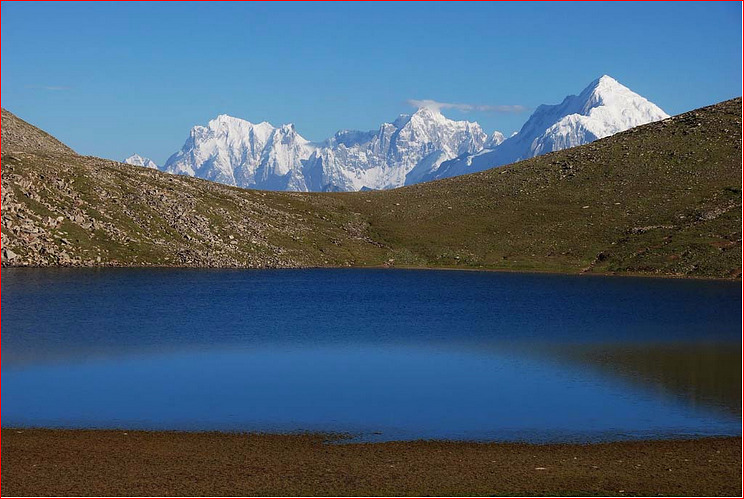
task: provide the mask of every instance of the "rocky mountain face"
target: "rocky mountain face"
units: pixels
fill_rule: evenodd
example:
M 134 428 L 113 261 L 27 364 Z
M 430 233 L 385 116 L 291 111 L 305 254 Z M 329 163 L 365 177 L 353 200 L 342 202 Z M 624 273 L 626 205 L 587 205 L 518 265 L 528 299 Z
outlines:
M 154 169 L 158 169 L 157 164 L 149 158 L 143 157 L 137 154 L 134 154 L 123 160 L 123 163 L 129 164 L 135 166 L 137 166 Z
M 603 76 L 593 82 L 577 96 L 569 96 L 559 105 L 540 105 L 519 132 L 507 139 L 498 131 L 488 136 L 476 122 L 450 120 L 435 109 L 423 107 L 411 115 L 401 115 L 394 122 L 382 124 L 378 130 L 366 131 L 343 130 L 321 143 L 311 143 L 299 135 L 292 124 L 277 127 L 265 122 L 256 124 L 222 114 L 204 126 L 194 127 L 181 150 L 169 158 L 162 169 L 167 172 L 188 175 L 242 187 L 271 190 L 310 191 L 351 191 L 388 189 L 477 171 L 514 162 L 550 152 L 588 143 L 633 127 L 668 117 L 661 109 L 608 76 Z
M 512 163 L 543 154 L 585 144 L 643 124 L 661 120 L 669 117 L 663 110 L 643 97 L 633 92 L 609 76 L 605 75 L 594 81 L 579 94 L 566 97 L 559 105 L 540 105 L 517 134 L 493 146 L 489 146 L 475 154 L 463 156 L 444 164 L 424 180 L 431 180 L 475 172 Z

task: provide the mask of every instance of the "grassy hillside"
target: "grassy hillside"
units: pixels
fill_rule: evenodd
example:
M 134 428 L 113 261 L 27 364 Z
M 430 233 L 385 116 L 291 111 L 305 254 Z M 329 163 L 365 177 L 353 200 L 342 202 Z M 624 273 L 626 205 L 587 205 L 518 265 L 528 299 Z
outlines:
M 735 99 L 631 130 L 594 143 L 480 173 L 387 191 L 351 193 L 298 193 L 250 191 L 56 150 L 17 147 L 17 138 L 6 148 L 6 111 L 3 115 L 2 196 L 2 231 L 3 265 L 164 265 L 265 267 L 330 266 L 414 266 L 569 272 L 609 272 L 732 278 L 741 276 L 741 118 L 741 99 Z M 40 132 L 20 120 L 11 123 L 13 137 L 35 137 Z

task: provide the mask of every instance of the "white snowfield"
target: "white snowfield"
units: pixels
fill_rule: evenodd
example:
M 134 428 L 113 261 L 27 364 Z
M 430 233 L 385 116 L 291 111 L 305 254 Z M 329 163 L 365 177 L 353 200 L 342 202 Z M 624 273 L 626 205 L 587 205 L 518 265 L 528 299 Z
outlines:
M 449 120 L 435 108 L 422 107 L 411 115 L 404 115 L 371 131 L 340 131 L 322 143 L 311 143 L 299 135 L 292 124 L 276 127 L 266 122 L 256 124 L 222 114 L 204 126 L 194 126 L 181 150 L 170 157 L 161 169 L 171 173 L 188 175 L 247 188 L 300 191 L 356 191 L 366 189 L 386 189 L 488 169 L 553 151 L 588 143 L 633 127 L 669 117 L 660 108 L 608 76 L 603 76 L 593 82 L 577 96 L 568 96 L 561 104 L 539 106 L 518 133 L 506 139 L 499 131 L 488 136 L 476 122 Z M 152 161 L 135 155 L 124 161 L 151 167 Z

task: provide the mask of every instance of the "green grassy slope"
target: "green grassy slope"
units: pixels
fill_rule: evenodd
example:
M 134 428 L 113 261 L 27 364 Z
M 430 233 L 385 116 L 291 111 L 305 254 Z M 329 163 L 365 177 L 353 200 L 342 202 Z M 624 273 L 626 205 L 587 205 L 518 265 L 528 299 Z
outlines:
M 3 142 L 2 171 L 2 231 L 3 265 L 160 265 L 266 267 L 329 266 L 415 266 L 570 272 L 609 272 L 732 278 L 741 276 L 741 99 L 735 99 L 625 132 L 594 143 L 480 173 L 387 191 L 354 193 L 297 193 L 250 191 L 94 158 L 46 150 L 8 150 Z M 37 130 L 24 123 L 12 135 L 21 138 Z M 3 141 L 7 137 L 3 113 Z

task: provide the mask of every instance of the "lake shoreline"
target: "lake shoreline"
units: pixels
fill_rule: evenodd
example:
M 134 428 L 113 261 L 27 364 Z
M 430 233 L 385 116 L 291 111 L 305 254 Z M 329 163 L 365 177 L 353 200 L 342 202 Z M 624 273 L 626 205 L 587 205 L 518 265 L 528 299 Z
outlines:
M 548 495 L 597 496 L 706 496 L 741 496 L 742 437 L 703 438 L 694 440 L 656 440 L 577 444 L 483 443 L 433 440 L 377 443 L 347 443 L 324 434 L 245 434 L 237 433 L 105 430 L 70 430 L 3 428 L 2 494 L 16 496 L 94 495 L 189 496 L 216 495 L 255 496 L 371 496 L 375 495 L 512 496 Z
M 578 271 L 564 272 L 552 270 L 543 270 L 533 269 L 527 270 L 502 268 L 444 267 L 411 266 L 393 265 L 355 266 L 282 266 L 275 267 L 225 266 L 169 265 L 162 264 L 144 265 L 109 264 L 89 265 L 52 265 L 48 266 L 16 265 L 2 265 L 2 269 L 130 269 L 137 270 L 182 269 L 205 270 L 406 270 L 479 272 L 517 274 L 527 274 L 569 276 L 624 277 L 631 278 L 670 279 L 704 281 L 742 282 L 742 275 L 731 277 L 698 276 L 675 274 L 659 274 L 632 272 L 588 272 Z

